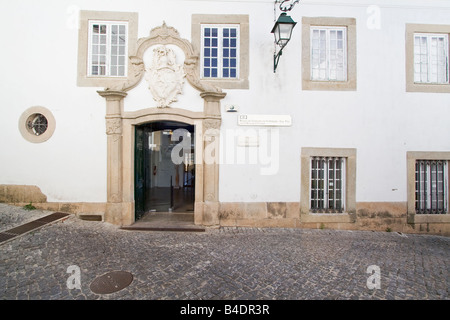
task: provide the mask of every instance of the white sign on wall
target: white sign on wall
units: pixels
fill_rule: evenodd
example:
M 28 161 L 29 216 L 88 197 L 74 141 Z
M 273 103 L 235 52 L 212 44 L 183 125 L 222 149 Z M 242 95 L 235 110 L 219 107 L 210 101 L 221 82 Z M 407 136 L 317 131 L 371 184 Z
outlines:
M 292 126 L 292 120 L 290 115 L 238 115 L 238 125 L 247 126 Z

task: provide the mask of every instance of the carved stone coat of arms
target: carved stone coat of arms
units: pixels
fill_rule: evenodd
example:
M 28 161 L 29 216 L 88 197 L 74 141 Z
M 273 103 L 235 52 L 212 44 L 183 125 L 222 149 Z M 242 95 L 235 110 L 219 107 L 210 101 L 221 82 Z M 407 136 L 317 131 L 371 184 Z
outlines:
M 147 67 L 145 76 L 154 99 L 157 103 L 157 108 L 164 108 L 169 106 L 172 102 L 177 101 L 177 95 L 181 93 L 184 82 L 185 74 L 182 66 L 176 64 L 176 56 L 173 50 L 165 46 L 159 46 L 153 50 L 153 57 L 151 66 Z

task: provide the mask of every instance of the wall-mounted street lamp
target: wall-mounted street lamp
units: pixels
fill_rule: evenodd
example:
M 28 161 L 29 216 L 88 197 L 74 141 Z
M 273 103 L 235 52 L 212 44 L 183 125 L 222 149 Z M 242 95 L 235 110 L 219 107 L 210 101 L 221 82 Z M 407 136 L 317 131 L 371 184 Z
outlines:
M 272 29 L 271 33 L 273 33 L 275 38 L 275 44 L 281 49 L 274 53 L 274 73 L 275 73 L 282 51 L 287 44 L 291 40 L 292 31 L 296 23 L 291 17 L 286 14 L 286 11 L 290 11 L 299 0 L 292 1 L 288 0 L 275 0 L 275 4 L 280 3 L 280 10 L 285 12 L 280 14 L 280 15 L 273 28 Z
M 292 31 L 296 23 L 289 15 L 288 17 L 284 11 L 278 19 L 275 24 L 271 32 L 274 33 L 275 41 L 276 45 L 280 47 L 279 51 L 274 56 L 274 74 L 278 64 L 279 59 L 282 54 L 282 51 L 287 44 L 291 40 Z

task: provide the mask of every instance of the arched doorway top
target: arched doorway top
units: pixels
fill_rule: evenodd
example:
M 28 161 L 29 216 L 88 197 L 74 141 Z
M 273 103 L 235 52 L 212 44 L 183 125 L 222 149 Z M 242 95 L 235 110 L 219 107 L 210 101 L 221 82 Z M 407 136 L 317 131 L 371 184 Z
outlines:
M 189 41 L 180 37 L 179 33 L 175 28 L 167 26 L 165 22 L 160 26 L 152 29 L 149 36 L 138 40 L 135 53 L 129 57 L 130 61 L 131 77 L 126 83 L 116 87 L 106 88 L 106 91 L 110 90 L 114 90 L 126 92 L 134 88 L 142 79 L 145 73 L 145 67 L 143 57 L 146 50 L 154 45 L 174 45 L 180 48 L 185 53 L 185 59 L 183 67 L 188 81 L 193 87 L 202 93 L 208 92 L 213 93 L 222 93 L 221 89 L 213 85 L 201 82 L 199 76 L 199 56 L 196 54 L 192 45 Z

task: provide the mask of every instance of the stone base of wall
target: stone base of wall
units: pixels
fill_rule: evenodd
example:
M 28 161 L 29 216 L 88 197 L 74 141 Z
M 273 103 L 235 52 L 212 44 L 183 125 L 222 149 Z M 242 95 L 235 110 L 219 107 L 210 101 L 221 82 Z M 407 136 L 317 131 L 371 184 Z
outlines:
M 423 215 L 412 218 L 407 213 L 407 202 L 360 202 L 356 204 L 356 213 L 332 214 L 300 214 L 300 202 L 265 202 L 248 203 L 220 203 L 219 216 L 221 226 L 259 227 L 304 228 L 355 230 L 380 231 L 407 233 L 421 233 L 450 236 L 450 215 Z
M 406 202 L 358 202 L 356 208 L 356 214 L 357 218 L 356 223 L 358 230 L 394 231 L 396 232 L 409 233 L 413 232 L 414 230 L 411 226 L 407 224 L 406 216 L 407 210 L 407 206 Z
M 0 203 L 43 203 L 47 202 L 47 198 L 45 194 L 42 193 L 40 189 L 36 186 L 24 185 L 0 185 Z
M 104 215 L 106 208 L 106 203 L 75 203 L 55 202 L 37 203 L 31 202 L 32 205 L 38 209 L 42 210 L 60 212 L 72 214 L 76 215 L 82 219 L 96 221 L 104 221 Z M 30 202 L 22 203 L 17 202 L 11 203 L 5 202 L 8 204 L 22 207 L 26 205 L 30 204 Z
M 104 213 L 106 209 L 106 203 L 90 203 L 82 202 L 78 203 L 66 202 L 47 202 L 47 198 L 45 194 L 42 193 L 39 187 L 27 185 L 0 185 L 0 203 L 4 203 L 22 207 L 26 205 L 31 204 L 38 209 L 44 210 L 61 212 L 75 214 L 81 217 L 88 216 L 93 220 L 92 216 L 98 216 L 97 220 L 104 221 Z
M 243 202 L 241 203 L 218 203 L 218 222 L 220 226 L 291 228 L 307 228 L 378 231 L 430 234 L 450 236 L 450 214 L 438 215 L 423 215 L 407 214 L 407 202 L 356 202 L 356 212 L 340 214 L 301 214 L 299 202 Z M 0 185 L 0 202 L 20 206 L 24 206 L 31 203 L 38 209 L 76 214 L 81 218 L 85 217 L 90 220 L 104 220 L 107 203 L 81 203 L 47 202 L 47 198 L 37 186 L 6 185 Z M 132 223 L 132 206 L 127 206 L 128 210 L 122 211 L 122 223 L 128 224 Z

